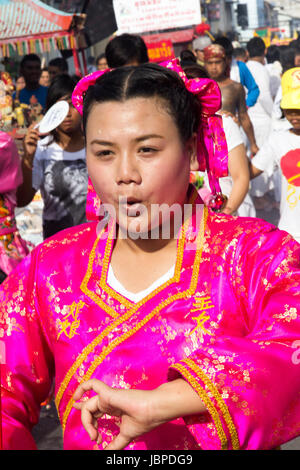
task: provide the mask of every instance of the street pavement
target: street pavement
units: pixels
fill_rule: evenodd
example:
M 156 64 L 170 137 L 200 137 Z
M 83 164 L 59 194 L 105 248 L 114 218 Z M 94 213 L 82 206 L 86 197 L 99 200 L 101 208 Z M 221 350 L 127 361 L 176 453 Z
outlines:
M 38 450 L 62 450 L 63 444 L 62 433 L 54 402 L 52 401 L 48 406 L 42 406 L 39 423 L 33 428 L 33 436 L 36 442 Z M 22 210 L 18 210 L 17 221 L 22 235 L 32 243 L 36 244 L 42 241 L 42 227 L 41 222 L 42 204 L 39 194 L 33 204 Z M 275 225 L 278 225 L 279 216 L 278 203 L 275 202 L 273 192 L 269 192 L 264 197 L 254 201 L 257 213 L 257 217 L 265 220 Z M 281 450 L 300 450 L 300 437 L 299 437 L 281 446 Z

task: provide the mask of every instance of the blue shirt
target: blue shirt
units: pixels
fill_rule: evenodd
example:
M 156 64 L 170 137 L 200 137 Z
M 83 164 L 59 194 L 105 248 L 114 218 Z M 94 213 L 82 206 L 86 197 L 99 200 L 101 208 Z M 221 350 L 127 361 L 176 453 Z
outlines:
M 248 107 L 254 106 L 258 98 L 260 92 L 258 87 L 254 79 L 252 74 L 249 69 L 245 63 L 241 61 L 237 61 L 238 69 L 239 67 L 240 78 L 240 82 L 243 86 L 247 88 L 248 91 L 246 99 L 246 103 Z
M 46 100 L 48 91 L 48 87 L 45 87 L 40 85 L 37 89 L 33 90 L 28 90 L 26 87 L 21 90 L 19 94 L 19 99 L 20 103 L 30 104 L 30 98 L 34 95 L 43 108 L 44 110 L 46 105 Z M 13 97 L 14 99 L 15 97 L 15 92 Z

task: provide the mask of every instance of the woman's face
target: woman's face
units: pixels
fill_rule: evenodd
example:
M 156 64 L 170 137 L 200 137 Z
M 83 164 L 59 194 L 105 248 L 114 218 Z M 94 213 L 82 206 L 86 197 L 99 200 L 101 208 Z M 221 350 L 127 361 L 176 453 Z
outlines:
M 66 95 L 59 100 L 57 101 L 61 101 L 63 100 L 68 102 L 69 106 L 69 110 L 67 115 L 63 122 L 58 127 L 58 129 L 67 134 L 70 134 L 79 131 L 81 132 L 81 125 L 82 119 L 80 114 L 73 105 L 72 102 L 71 97 L 70 95 Z
M 102 202 L 114 208 L 116 218 L 119 225 L 129 232 L 133 230 L 145 233 L 154 228 L 153 224 L 159 226 L 162 222 L 161 218 L 157 223 L 157 206 L 164 204 L 171 206 L 176 203 L 182 207 L 185 201 L 189 184 L 190 164 L 194 160 L 196 140 L 194 135 L 187 144 L 183 144 L 177 128 L 171 116 L 166 112 L 164 102 L 155 98 L 135 98 L 120 102 L 95 103 L 91 108 L 86 127 L 86 150 L 88 171 L 95 188 Z
M 50 76 L 48 71 L 47 70 L 43 70 L 45 71 L 42 71 L 40 79 L 40 85 L 47 87 L 49 87 L 50 83 Z
M 23 89 L 24 88 L 26 84 L 23 76 L 20 76 L 16 81 L 16 89 L 19 90 Z
M 102 57 L 102 58 L 98 60 L 97 65 L 97 69 L 100 70 L 104 70 L 109 67 L 108 66 L 108 65 L 105 57 Z

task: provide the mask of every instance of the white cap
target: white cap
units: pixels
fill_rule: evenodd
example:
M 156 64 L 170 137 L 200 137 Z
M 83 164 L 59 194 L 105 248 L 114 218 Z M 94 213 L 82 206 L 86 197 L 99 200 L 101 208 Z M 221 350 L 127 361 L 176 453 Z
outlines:
M 202 50 L 206 47 L 212 44 L 212 42 L 209 36 L 205 35 L 204 36 L 200 36 L 193 40 L 192 45 L 194 50 Z

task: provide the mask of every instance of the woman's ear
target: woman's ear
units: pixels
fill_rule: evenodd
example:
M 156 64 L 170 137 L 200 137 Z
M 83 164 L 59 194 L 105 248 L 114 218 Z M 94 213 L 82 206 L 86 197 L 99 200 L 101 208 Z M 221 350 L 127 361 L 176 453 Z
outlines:
M 194 133 L 189 141 L 187 145 L 187 148 L 190 160 L 190 170 L 192 171 L 196 171 L 199 169 L 199 165 L 197 157 L 197 135 L 198 134 Z

